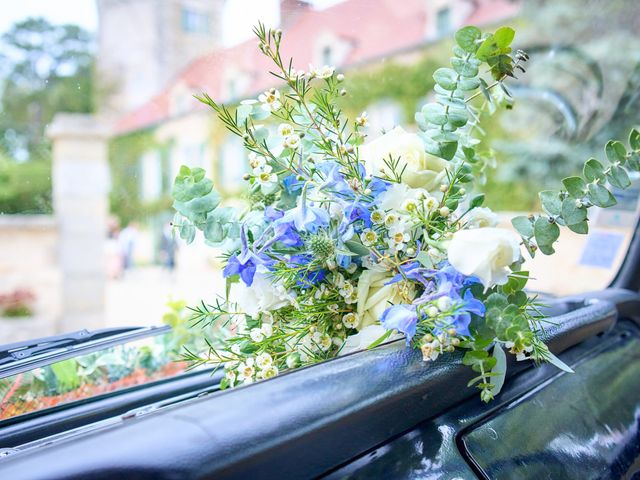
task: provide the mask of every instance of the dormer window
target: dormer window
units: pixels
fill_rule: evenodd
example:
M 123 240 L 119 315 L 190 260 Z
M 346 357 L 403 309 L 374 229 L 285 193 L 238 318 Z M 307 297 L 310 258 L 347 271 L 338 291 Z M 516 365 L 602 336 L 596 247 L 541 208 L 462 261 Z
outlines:
M 209 15 L 206 13 L 189 8 L 182 8 L 182 30 L 188 33 L 205 34 L 209 34 Z
M 329 46 L 325 46 L 322 51 L 322 65 L 333 65 L 334 63 L 333 55 L 333 51 L 331 47 Z

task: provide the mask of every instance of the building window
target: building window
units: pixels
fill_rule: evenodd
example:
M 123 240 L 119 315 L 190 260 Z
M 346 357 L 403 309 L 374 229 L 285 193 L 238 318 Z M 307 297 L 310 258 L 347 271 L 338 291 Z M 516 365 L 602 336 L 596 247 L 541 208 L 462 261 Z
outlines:
M 147 201 L 152 201 L 158 199 L 162 194 L 163 183 L 162 166 L 162 160 L 160 152 L 156 151 L 151 151 L 144 154 L 140 159 L 141 164 L 140 187 L 142 200 Z
M 329 46 L 325 46 L 322 50 L 322 64 L 325 65 L 333 65 L 333 61 L 332 48 Z
M 446 7 L 437 11 L 436 18 L 436 24 L 437 32 L 438 36 L 443 36 L 448 34 L 452 31 L 451 24 L 451 13 L 450 8 Z
M 182 8 L 182 28 L 184 32 L 192 33 L 205 34 L 209 33 L 209 16 L 205 13 L 187 8 Z
M 234 136 L 230 136 L 225 139 L 220 148 L 220 154 L 217 167 L 219 181 L 227 192 L 237 190 L 241 188 L 243 184 L 243 176 L 248 170 L 247 154 L 246 154 L 242 140 L 238 137 Z

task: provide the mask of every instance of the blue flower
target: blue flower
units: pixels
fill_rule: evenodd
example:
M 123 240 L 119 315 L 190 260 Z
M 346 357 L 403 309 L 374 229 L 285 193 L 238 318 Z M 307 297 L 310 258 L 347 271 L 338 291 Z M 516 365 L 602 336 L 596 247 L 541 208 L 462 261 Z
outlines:
M 399 304 L 398 305 L 394 305 L 386 309 L 381 316 L 380 321 L 384 328 L 388 330 L 397 330 L 405 334 L 407 344 L 408 346 L 416 331 L 418 317 L 415 305 Z
M 241 229 L 241 238 L 242 248 L 240 254 L 235 254 L 230 257 L 223 271 L 224 278 L 234 275 L 239 274 L 244 283 L 248 286 L 252 285 L 256 270 L 259 265 L 269 266 L 273 263 L 265 254 L 258 254 L 248 247 L 245 229 Z
M 303 187 L 304 183 L 297 179 L 296 175 L 291 174 L 283 179 L 282 182 L 287 193 L 294 197 Z
M 290 258 L 289 263 L 294 266 L 301 267 L 307 267 L 305 268 L 301 268 L 297 273 L 298 276 L 297 285 L 303 288 L 308 288 L 322 281 L 326 277 L 327 273 L 326 269 L 310 270 L 308 267 L 313 259 L 311 255 L 305 254 L 301 254 L 299 255 L 292 255 Z
M 327 210 L 321 207 L 316 207 L 311 204 L 307 204 L 306 197 L 306 186 L 305 186 L 298 200 L 298 205 L 294 208 L 286 212 L 284 216 L 279 221 L 283 223 L 291 223 L 298 232 L 305 232 L 314 233 L 319 229 L 328 226 L 330 222 L 330 216 Z

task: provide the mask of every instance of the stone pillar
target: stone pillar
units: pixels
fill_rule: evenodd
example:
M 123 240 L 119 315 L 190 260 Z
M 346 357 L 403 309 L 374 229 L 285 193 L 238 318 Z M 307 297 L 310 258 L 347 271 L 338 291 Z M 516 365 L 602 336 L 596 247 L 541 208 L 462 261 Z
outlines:
M 57 331 L 68 332 L 85 328 L 90 329 L 104 328 L 106 275 L 105 249 L 108 217 L 109 170 L 108 163 L 108 130 L 94 116 L 79 114 L 58 114 L 48 128 L 47 133 L 53 144 L 52 184 L 54 213 L 58 230 L 58 247 L 59 263 L 62 274 L 62 311 Z

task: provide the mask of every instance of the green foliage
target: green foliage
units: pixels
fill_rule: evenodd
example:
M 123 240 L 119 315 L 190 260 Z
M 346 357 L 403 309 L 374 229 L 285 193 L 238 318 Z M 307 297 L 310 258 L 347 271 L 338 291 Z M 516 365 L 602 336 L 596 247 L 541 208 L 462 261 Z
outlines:
M 169 211 L 171 204 L 171 197 L 167 194 L 162 196 L 158 199 L 150 202 L 142 199 L 140 188 L 140 159 L 144 153 L 155 150 L 160 153 L 163 173 L 169 171 L 168 151 L 172 145 L 168 144 L 157 144 L 151 131 L 142 131 L 111 139 L 109 147 L 109 161 L 111 174 L 110 211 L 119 218 L 121 224 L 125 225 L 136 220 L 144 220 L 151 216 L 157 215 Z M 168 192 L 170 181 L 167 174 L 163 179 L 163 192 Z
M 89 113 L 94 111 L 93 57 L 90 34 L 76 25 L 53 25 L 42 18 L 30 18 L 15 24 L 0 38 L 3 54 L 1 58 L 3 64 L 0 71 L 2 79 L 0 106 L 2 113 L 0 117 L 0 151 L 11 157 L 20 156 L 38 159 L 39 149 L 49 147 L 43 129 L 58 111 Z
M 47 214 L 52 212 L 51 185 L 51 164 L 49 160 L 31 160 L 20 163 L 0 157 L 0 214 Z
M 637 160 L 640 156 L 640 134 L 634 128 L 629 135 L 630 152 L 620 141 L 609 141 L 605 147 L 606 165 L 593 158 L 586 161 L 583 168 L 583 178 L 575 176 L 565 178 L 562 182 L 565 190 L 540 192 L 541 203 L 546 214 L 528 218 L 520 216 L 513 219 L 512 224 L 520 234 L 529 251 L 533 254 L 537 247 L 544 254 L 554 254 L 553 244 L 558 239 L 560 232 L 558 224 L 566 226 L 574 232 L 582 234 L 588 233 L 588 221 L 587 210 L 593 206 L 607 208 L 616 205 L 616 200 L 609 186 L 621 189 L 630 187 L 629 171 L 640 172 L 640 164 Z
M 483 35 L 476 27 L 465 27 L 456 34 L 457 45 L 453 48 L 454 57 L 450 58 L 452 68 L 439 68 L 432 74 L 436 84 L 434 88 L 436 102 L 424 106 L 421 112 L 416 115 L 415 119 L 422 132 L 422 137 L 425 142 L 427 152 L 446 160 L 453 160 L 456 155 L 461 159 L 472 157 L 469 153 L 464 152 L 463 148 L 472 146 L 468 131 L 460 131 L 472 120 L 477 121 L 479 111 L 469 103 L 478 95 L 467 95 L 480 88 L 490 103 L 492 98 L 488 91 L 498 85 L 503 87 L 502 81 L 508 76 L 514 77 L 513 70 L 517 64 L 526 60 L 526 54 L 517 52 L 515 66 L 512 57 L 510 45 L 515 31 L 506 27 L 499 28 L 494 34 Z M 490 87 L 479 77 L 482 64 L 488 65 L 492 75 L 496 81 Z

